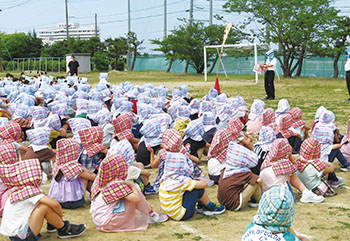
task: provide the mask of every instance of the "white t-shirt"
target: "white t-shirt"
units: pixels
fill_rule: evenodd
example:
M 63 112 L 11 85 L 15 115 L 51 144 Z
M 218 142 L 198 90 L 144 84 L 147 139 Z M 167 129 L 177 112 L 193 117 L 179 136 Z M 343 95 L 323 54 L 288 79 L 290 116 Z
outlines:
M 344 69 L 345 67 L 345 71 L 350 71 L 350 59 L 347 59 L 345 65 Z
M 276 69 L 277 59 L 275 58 L 271 59 L 273 60 L 268 59 L 266 63 L 266 65 L 273 65 L 272 67 L 268 67 L 267 70 L 270 71 L 275 71 Z
M 33 210 L 37 205 L 39 200 L 45 195 L 43 194 L 39 194 L 28 199 L 11 204 L 9 197 L 5 205 L 1 224 L 0 229 L 0 233 L 6 236 L 10 237 L 17 236 L 22 239 L 26 238 L 27 235 L 29 218 Z

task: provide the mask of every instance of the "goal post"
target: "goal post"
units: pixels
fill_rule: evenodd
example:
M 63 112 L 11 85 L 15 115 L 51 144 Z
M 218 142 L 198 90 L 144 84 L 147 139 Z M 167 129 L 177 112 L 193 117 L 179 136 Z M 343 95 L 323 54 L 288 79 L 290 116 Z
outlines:
M 214 45 L 204 46 L 204 73 L 205 71 L 204 79 L 206 83 L 207 81 L 207 49 L 213 48 L 217 49 L 224 48 L 230 48 L 249 47 L 254 47 L 254 55 L 255 65 L 259 64 L 258 63 L 257 48 L 257 44 L 251 43 L 247 43 L 249 44 L 236 44 L 218 45 Z M 258 82 L 258 74 L 259 73 L 255 72 L 255 80 L 257 84 Z M 226 75 L 226 72 L 223 64 L 221 61 L 225 75 Z

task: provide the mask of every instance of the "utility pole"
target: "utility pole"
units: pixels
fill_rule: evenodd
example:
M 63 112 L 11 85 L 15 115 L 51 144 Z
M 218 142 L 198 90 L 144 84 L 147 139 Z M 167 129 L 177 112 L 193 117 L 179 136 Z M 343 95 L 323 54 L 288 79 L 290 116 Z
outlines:
M 66 16 L 66 31 L 67 43 L 69 47 L 69 27 L 68 12 L 68 0 L 65 0 Z
M 193 19 L 193 1 L 195 0 L 191 0 L 190 3 L 190 18 L 189 16 L 190 20 L 190 25 L 192 25 Z
M 164 0 L 164 38 L 168 37 L 167 36 L 167 0 Z
M 130 10 L 131 12 L 130 7 L 130 0 L 128 0 L 128 33 L 127 37 L 131 31 L 131 19 L 130 14 L 131 16 Z M 127 70 L 130 70 L 131 69 L 130 62 L 130 55 L 131 55 L 129 47 L 130 43 L 129 42 L 129 38 L 127 38 L 127 43 L 128 47 L 127 54 Z
M 97 13 L 95 13 L 95 37 L 98 37 L 98 33 L 97 20 Z
M 212 25 L 213 23 L 213 0 L 210 0 L 209 15 L 209 25 Z

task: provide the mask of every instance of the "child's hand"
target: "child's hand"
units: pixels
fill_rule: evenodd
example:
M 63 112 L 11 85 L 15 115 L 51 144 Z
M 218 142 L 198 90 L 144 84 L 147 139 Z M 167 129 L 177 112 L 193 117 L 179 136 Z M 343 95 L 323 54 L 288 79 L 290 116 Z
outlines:
M 154 150 L 149 146 L 147 146 L 147 150 L 151 153 L 154 153 Z

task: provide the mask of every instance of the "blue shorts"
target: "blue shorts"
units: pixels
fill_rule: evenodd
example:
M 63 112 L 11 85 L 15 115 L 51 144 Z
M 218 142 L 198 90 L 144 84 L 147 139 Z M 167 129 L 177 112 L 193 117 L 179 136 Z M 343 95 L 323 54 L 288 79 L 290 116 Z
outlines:
M 40 239 L 41 237 L 40 232 L 36 237 L 28 225 L 27 237 L 25 239 L 21 239 L 17 237 L 9 237 L 11 241 L 24 241 L 22 240 L 29 241 L 36 241 Z
M 181 221 L 189 219 L 195 214 L 196 210 L 196 206 L 198 199 L 202 198 L 204 194 L 205 189 L 194 189 L 191 191 L 186 191 L 183 196 L 183 200 L 182 205 L 185 209 L 186 207 L 186 211 L 184 215 L 181 220 Z
M 85 203 L 85 199 L 83 195 L 82 199 L 76 201 L 72 201 L 61 203 L 60 204 L 62 208 L 67 209 L 76 209 L 82 207 Z

